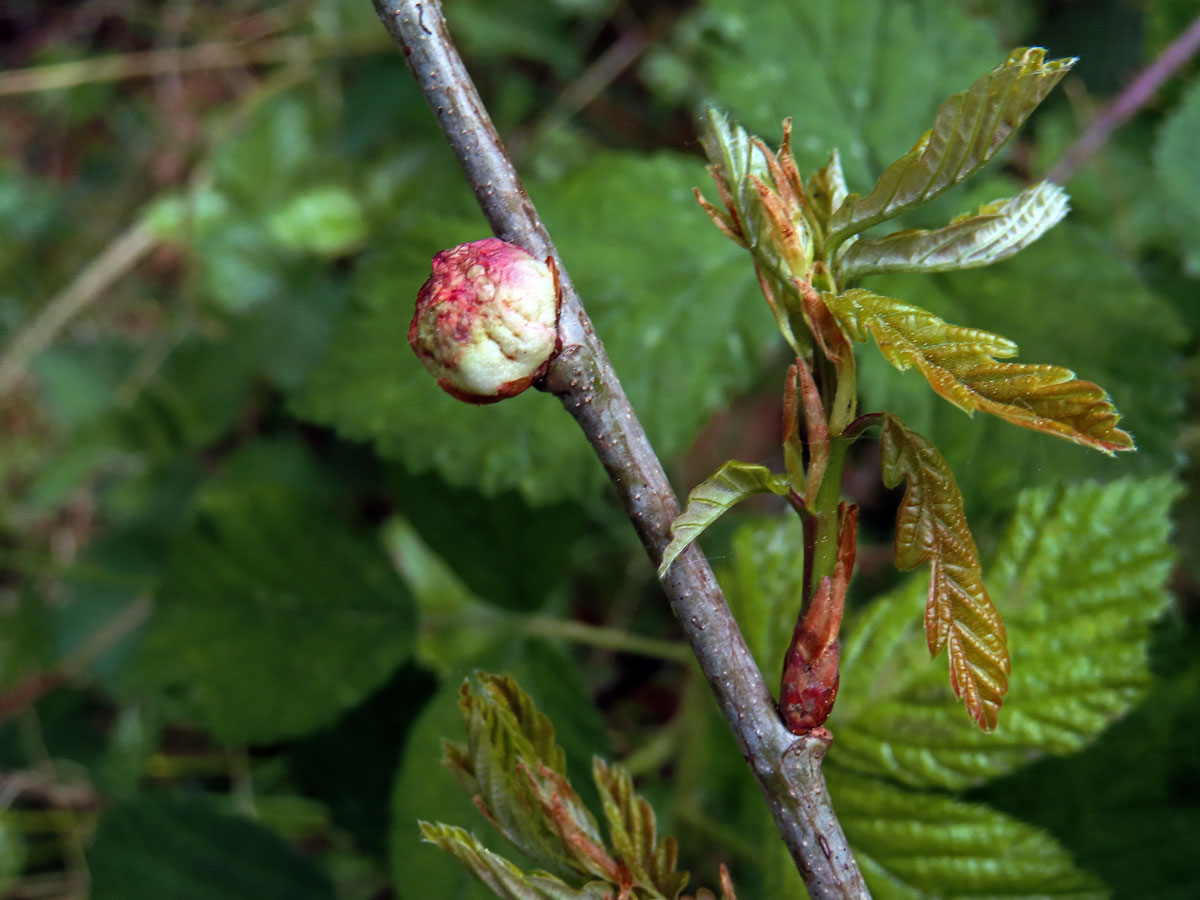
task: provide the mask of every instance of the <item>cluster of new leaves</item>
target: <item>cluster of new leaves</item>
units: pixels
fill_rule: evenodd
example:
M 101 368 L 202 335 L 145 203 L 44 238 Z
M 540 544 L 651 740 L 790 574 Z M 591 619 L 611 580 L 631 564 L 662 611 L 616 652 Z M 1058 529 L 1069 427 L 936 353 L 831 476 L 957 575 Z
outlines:
M 984 572 L 995 596 L 1005 606 L 1015 663 L 1003 728 L 985 736 L 968 723 L 940 675 L 922 662 L 919 616 L 930 586 L 920 574 L 849 619 L 842 641 L 842 695 L 830 721 L 838 736 L 823 764 L 839 818 L 875 897 L 1101 897 L 1107 894 L 1050 835 L 959 793 L 1027 766 L 1033 757 L 1076 753 L 1136 705 L 1153 682 L 1147 658 L 1154 623 L 1170 604 L 1170 508 L 1180 489 L 1171 478 L 1161 477 L 1022 492 L 1007 534 Z M 772 615 L 778 586 L 799 583 L 802 567 L 789 547 L 797 529 L 792 521 L 777 518 L 743 525 L 733 542 L 733 555 L 718 575 L 738 619 L 766 623 L 746 636 L 761 666 L 778 666 L 791 628 L 786 614 Z M 1125 743 L 1124 731 L 1109 731 L 1111 742 Z
M 677 849 L 673 838 L 658 841 L 655 814 L 647 801 L 635 793 L 629 773 L 594 756 L 592 777 L 601 799 L 610 841 L 606 846 L 597 823 L 567 779 L 565 754 L 556 742 L 554 726 L 510 676 L 477 675 L 478 688 L 467 682 L 462 686 L 459 705 L 467 731 L 467 745 L 447 743 L 444 762 L 489 821 L 538 868 L 528 873 L 489 849 L 463 828 L 438 823 L 420 822 L 423 837 L 451 854 L 470 872 L 505 900 L 614 900 L 617 896 L 634 900 L 676 900 L 688 883 L 688 873 L 676 870 Z M 727 878 L 723 876 L 724 900 L 736 900 Z M 713 899 L 712 893 L 703 889 L 696 897 Z
M 717 227 L 752 254 L 759 283 L 803 373 L 827 360 L 834 384 L 823 386 L 823 406 L 805 402 L 810 471 L 807 492 L 798 481 L 794 434 L 784 433 L 789 479 L 758 466 L 731 461 L 693 492 L 673 531 L 663 568 L 720 514 L 745 497 L 764 492 L 795 495 L 802 515 L 829 515 L 812 506 L 829 457 L 829 441 L 847 432 L 855 409 L 855 366 L 849 342 L 873 337 L 885 357 L 900 370 L 917 368 L 936 392 L 967 413 L 982 410 L 1004 420 L 1109 453 L 1134 448 L 1131 436 L 1117 427 L 1118 415 L 1104 390 L 1060 366 L 998 362 L 1018 352 L 1013 342 L 982 330 L 951 325 L 923 308 L 849 286 L 858 277 L 898 271 L 934 272 L 977 267 L 1005 259 L 1033 242 L 1066 215 L 1067 198 L 1059 187 L 1043 182 L 933 230 L 902 230 L 877 239 L 862 236 L 864 230 L 916 208 L 981 170 L 1070 68 L 1074 59 L 1047 61 L 1041 48 L 1014 50 L 1006 62 L 939 106 L 933 125 L 907 154 L 888 167 L 865 197 L 848 191 L 837 154 L 805 183 L 792 156 L 790 123 L 777 154 L 717 113 L 709 113 L 705 143 L 723 209 L 700 200 Z M 909 485 L 896 522 L 896 563 L 905 570 L 927 561 L 933 572 L 925 618 L 930 652 L 948 648 L 952 684 L 981 728 L 993 730 L 1006 689 L 1009 664 L 1004 628 L 983 584 L 975 548 L 952 472 L 936 448 L 893 415 L 875 414 L 847 435 L 853 440 L 867 424 L 883 423 L 884 483 Z M 810 584 L 832 572 L 815 572 L 805 580 Z

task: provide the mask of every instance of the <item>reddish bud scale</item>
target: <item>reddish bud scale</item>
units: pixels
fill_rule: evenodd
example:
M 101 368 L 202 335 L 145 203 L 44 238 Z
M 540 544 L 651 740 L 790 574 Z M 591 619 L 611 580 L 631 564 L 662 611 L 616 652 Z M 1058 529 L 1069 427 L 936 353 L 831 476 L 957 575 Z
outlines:
M 419 292 L 407 339 L 415 354 L 444 390 L 461 400 L 477 404 L 490 403 L 519 394 L 544 375 L 559 346 L 557 323 L 561 299 L 555 269 L 518 247 L 491 237 L 437 253 L 432 262 L 432 273 Z
M 855 559 L 857 507 L 842 504 L 839 510 L 840 523 L 838 556 L 834 574 L 822 578 L 806 615 L 798 622 L 785 657 L 779 704 L 781 718 L 788 729 L 798 735 L 807 734 L 824 723 L 832 711 L 839 685 L 839 644 L 837 639 L 843 615 L 844 598 Z

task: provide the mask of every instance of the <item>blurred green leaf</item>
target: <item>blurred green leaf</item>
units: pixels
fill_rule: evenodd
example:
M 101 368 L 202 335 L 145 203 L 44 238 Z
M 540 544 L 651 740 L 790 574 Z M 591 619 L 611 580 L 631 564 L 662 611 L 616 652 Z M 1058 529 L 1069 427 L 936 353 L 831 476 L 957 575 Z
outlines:
M 1074 900 L 1100 900 L 1110 895 L 1100 881 L 1076 868 L 1069 854 L 1050 835 L 985 806 L 966 803 L 943 795 L 913 791 L 884 781 L 853 774 L 838 766 L 828 767 L 827 778 L 846 836 L 876 900 L 920 900 L 931 897 L 963 899 L 974 898 L 1070 898 Z
M 1007 625 L 1012 658 L 1010 689 L 1000 726 L 992 735 L 979 734 L 956 706 L 937 669 L 926 660 L 920 617 L 926 586 L 922 578 L 875 602 L 852 625 L 842 643 L 842 686 L 830 725 L 839 737 L 829 756 L 838 765 L 920 787 L 960 788 L 1013 770 L 1040 753 L 1065 754 L 1079 750 L 1142 697 L 1150 681 L 1146 658 L 1151 624 L 1170 602 L 1164 585 L 1172 564 L 1168 512 L 1179 491 L 1173 479 L 1162 477 L 1146 480 L 1125 479 L 1105 486 L 1091 484 L 1023 492 L 1006 541 L 984 578 Z
M 333 900 L 335 895 L 327 873 L 314 861 L 303 856 L 272 832 L 255 823 L 219 813 L 201 799 L 182 796 L 144 795 L 105 811 L 88 854 L 92 900 L 251 900 Z
M 686 446 L 711 412 L 752 379 L 760 353 L 771 332 L 770 315 L 746 275 L 737 250 L 714 231 L 696 206 L 690 190 L 702 170 L 691 160 L 665 154 L 645 157 L 611 154 L 551 184 L 531 188 L 636 409 L 659 452 L 669 454 Z M 427 218 L 405 226 L 410 229 L 367 265 L 359 280 L 356 308 L 348 311 L 327 355 L 293 403 L 300 415 L 334 426 L 346 438 L 372 440 L 380 452 L 418 473 L 433 467 L 451 486 L 472 486 L 490 495 L 515 487 L 532 504 L 592 492 L 604 477 L 576 426 L 554 401 L 532 392 L 488 408 L 469 407 L 441 394 L 407 347 L 407 331 L 416 291 L 429 274 L 429 260 L 437 250 L 480 236 L 482 226 Z
M 291 197 L 283 207 L 271 215 L 268 222 L 270 233 L 284 245 L 292 249 L 309 252 L 322 256 L 337 256 L 356 249 L 367 237 L 367 225 L 361 205 L 350 191 L 335 185 L 313 187 Z
M 26 849 L 18 827 L 8 816 L 0 815 L 0 891 L 7 891 L 23 870 L 26 854 Z
M 717 572 L 722 588 L 761 671 L 772 677 L 783 670 L 784 657 L 803 601 L 803 529 L 800 518 L 789 512 L 781 516 L 747 522 L 739 527 L 732 537 L 730 559 Z
M 794 116 L 794 149 L 801 171 L 815 170 L 826 162 L 830 150 L 838 148 L 849 185 L 870 184 L 891 160 L 911 146 L 920 128 L 931 120 L 940 100 L 972 83 L 979 75 L 981 60 L 1000 60 L 1003 55 L 993 31 L 985 21 L 971 16 L 965 8 L 932 0 L 864 0 L 852 3 L 829 3 L 822 0 L 767 0 L 749 5 L 736 0 L 710 0 L 700 14 L 717 36 L 706 44 L 704 56 L 715 97 L 755 134 L 775 134 L 783 117 Z
M 198 520 L 175 544 L 151 626 L 137 663 L 141 678 L 172 693 L 220 739 L 231 743 L 265 741 L 304 734 L 330 721 L 381 683 L 412 652 L 415 624 L 413 602 L 375 541 L 329 515 L 327 507 L 301 492 L 270 483 L 236 482 L 211 486 L 201 494 Z
M 1161 128 L 1154 150 L 1155 169 L 1162 188 L 1161 198 L 1177 229 L 1177 241 L 1184 255 L 1185 264 L 1193 277 L 1200 277 L 1200 186 L 1196 177 L 1195 149 L 1200 142 L 1200 79 L 1194 79 L 1182 101 Z

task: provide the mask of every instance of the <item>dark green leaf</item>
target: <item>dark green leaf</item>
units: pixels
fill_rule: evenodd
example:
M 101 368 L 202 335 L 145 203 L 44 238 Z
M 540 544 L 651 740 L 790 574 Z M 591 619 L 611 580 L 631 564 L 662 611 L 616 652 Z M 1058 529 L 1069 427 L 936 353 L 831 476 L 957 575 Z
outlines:
M 88 855 L 92 900 L 275 900 L 334 900 L 334 892 L 327 873 L 313 861 L 304 857 L 275 834 L 257 824 L 219 813 L 200 799 L 144 795 L 105 812 Z
M 1004 614 L 1012 650 L 1012 673 L 1003 721 L 992 735 L 979 734 L 961 715 L 939 672 L 923 657 L 920 617 L 927 586 L 922 578 L 875 603 L 851 625 L 842 645 L 842 686 L 830 726 L 839 737 L 830 755 L 839 765 L 900 780 L 911 786 L 957 788 L 1015 769 L 1039 753 L 1066 754 L 1080 749 L 1142 696 L 1150 679 L 1145 657 L 1150 624 L 1170 601 L 1164 584 L 1171 567 L 1168 510 L 1179 489 L 1171 479 L 1123 480 L 1104 486 L 1088 484 L 1062 489 L 1029 491 L 1022 495 L 1006 541 L 986 576 L 992 597 Z
M 912 142 L 918 129 L 932 118 L 939 102 L 978 78 L 982 61 L 999 60 L 1004 55 L 989 24 L 960 6 L 936 0 L 863 0 L 831 4 L 825 0 L 762 0 L 748 5 L 740 0 L 711 0 L 699 16 L 715 35 L 704 47 L 712 82 L 712 95 L 754 134 L 773 135 L 784 117 L 794 116 L 795 150 L 801 171 L 814 170 L 825 163 L 831 150 L 838 149 L 850 185 L 866 184 Z
M 803 528 L 799 518 L 789 513 L 784 516 L 753 521 L 739 527 L 732 539 L 730 560 L 717 573 L 730 607 L 761 670 L 772 675 L 782 671 L 785 653 L 791 640 L 803 598 Z
M 694 159 L 663 154 L 647 157 L 611 154 L 555 182 L 530 188 L 656 450 L 667 455 L 687 445 L 712 411 L 752 379 L 759 353 L 772 333 L 771 320 L 752 281 L 746 279 L 743 256 L 705 221 L 690 191 L 702 175 Z M 439 391 L 406 345 L 414 295 L 429 273 L 429 260 L 437 250 L 484 234 L 480 220 L 449 221 L 414 216 L 388 249 L 365 268 L 358 281 L 358 307 L 348 311 L 324 361 L 317 368 L 294 405 L 302 415 L 333 426 L 348 438 L 373 441 L 382 454 L 402 461 L 413 473 L 434 469 L 452 486 L 473 486 L 490 495 L 513 488 L 536 504 L 590 492 L 603 484 L 603 473 L 575 425 L 555 401 L 534 391 L 484 409 L 461 404 Z
M 332 720 L 382 682 L 412 652 L 415 622 L 412 601 L 375 541 L 331 517 L 328 509 L 305 494 L 278 485 L 236 482 L 212 487 L 202 495 L 200 519 L 177 543 L 137 670 L 148 681 L 179 694 L 188 712 L 199 716 L 218 738 L 230 742 L 264 741 L 303 734 Z
M 1176 231 L 1176 239 L 1184 255 L 1185 263 L 1193 278 L 1200 273 L 1200 187 L 1195 176 L 1195 149 L 1200 140 L 1200 81 L 1194 81 L 1181 102 L 1175 109 L 1160 131 L 1154 150 L 1155 169 L 1161 188 L 1161 199 Z

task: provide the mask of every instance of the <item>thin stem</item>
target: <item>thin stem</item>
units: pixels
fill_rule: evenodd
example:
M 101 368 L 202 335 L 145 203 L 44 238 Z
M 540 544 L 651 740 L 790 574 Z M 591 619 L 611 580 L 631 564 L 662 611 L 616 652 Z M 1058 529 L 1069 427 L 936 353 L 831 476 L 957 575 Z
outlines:
M 253 43 L 210 43 L 184 48 L 168 48 L 79 60 L 14 70 L 0 74 L 0 97 L 64 89 L 90 84 L 202 71 L 209 71 L 275 63 L 314 62 L 327 57 L 366 54 L 379 51 L 382 46 L 376 33 L 335 37 L 295 36 L 273 38 Z
M 655 567 L 669 540 L 670 525 L 679 512 L 679 504 L 614 371 L 551 240 L 523 188 L 447 30 L 438 1 L 373 0 L 381 20 L 403 51 L 495 234 L 541 257 L 553 257 L 561 274 L 563 305 L 559 328 L 564 349 L 551 365 L 544 384 L 576 419 L 610 477 L 625 510 Z M 665 593 L 814 900 L 869 897 L 832 808 L 819 763 L 829 745 L 828 737 L 791 735 L 782 724 L 773 701 L 703 554 L 694 544 L 678 558 L 661 582 Z
M 1153 98 L 1159 87 L 1200 49 L 1200 14 L 1181 35 L 1165 49 L 1153 63 L 1141 71 L 1119 96 L 1094 119 L 1090 126 L 1063 155 L 1045 179 L 1061 185 L 1075 174 L 1085 161 L 1105 144 L 1113 132 Z

